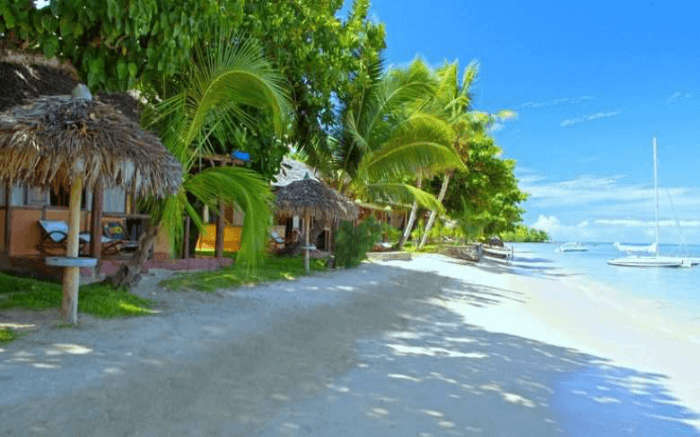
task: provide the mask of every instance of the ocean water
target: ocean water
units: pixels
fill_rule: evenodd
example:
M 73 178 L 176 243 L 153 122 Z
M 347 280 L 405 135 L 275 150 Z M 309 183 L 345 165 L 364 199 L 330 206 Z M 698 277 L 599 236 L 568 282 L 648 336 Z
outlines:
M 694 318 L 700 318 L 700 265 L 690 268 L 635 268 L 611 266 L 607 264 L 607 260 L 627 255 L 612 247 L 612 243 L 584 243 L 589 250 L 585 252 L 576 252 L 560 253 L 556 251 L 560 244 L 556 243 L 515 243 L 515 265 L 518 265 L 518 253 L 534 255 L 540 266 L 546 266 L 551 263 L 552 267 L 558 267 L 612 287 L 621 292 L 645 299 L 652 299 Z M 660 245 L 660 255 L 688 256 L 700 258 L 700 245 L 689 245 L 681 247 L 674 245 Z

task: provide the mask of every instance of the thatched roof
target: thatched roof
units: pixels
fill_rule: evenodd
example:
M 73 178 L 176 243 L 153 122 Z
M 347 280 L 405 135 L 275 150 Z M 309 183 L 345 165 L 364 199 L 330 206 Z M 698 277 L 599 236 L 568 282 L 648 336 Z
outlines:
M 282 161 L 280 170 L 272 183 L 273 186 L 278 187 L 286 186 L 295 181 L 304 179 L 308 176 L 309 178 L 318 180 L 317 173 L 315 169 L 300 161 L 285 156 Z
M 2 52 L 0 56 L 0 112 L 8 110 L 19 105 L 24 105 L 41 96 L 70 95 L 72 91 L 79 82 L 78 73 L 69 63 L 60 62 L 55 59 L 47 59 L 40 55 L 11 52 Z M 142 107 L 138 100 L 128 93 L 100 93 L 95 97 L 100 101 L 107 103 L 120 110 L 125 115 L 138 123 Z
M 304 216 L 308 214 L 317 219 L 325 221 L 346 220 L 353 220 L 357 218 L 358 210 L 354 203 L 334 190 L 319 181 L 308 178 L 296 181 L 279 189 L 276 194 L 276 203 L 277 213 L 282 216 Z
M 153 134 L 143 131 L 136 122 L 128 118 L 112 106 L 99 101 L 91 101 L 64 96 L 48 96 L 35 99 L 28 105 L 13 108 L 0 114 L 0 180 L 17 182 L 40 187 L 69 187 L 76 176 L 83 176 L 86 185 L 91 186 L 100 179 L 107 188 L 118 185 L 137 195 L 151 195 L 162 196 L 176 192 L 182 180 L 182 170 L 180 165 Z

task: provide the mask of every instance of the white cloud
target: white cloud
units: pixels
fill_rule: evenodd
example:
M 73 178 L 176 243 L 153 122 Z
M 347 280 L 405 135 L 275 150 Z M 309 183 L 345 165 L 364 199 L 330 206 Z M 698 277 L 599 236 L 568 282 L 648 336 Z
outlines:
M 575 104 L 580 103 L 586 101 L 593 100 L 593 96 L 580 96 L 578 97 L 567 97 L 554 99 L 545 101 L 535 102 L 532 101 L 524 103 L 519 106 L 522 108 L 539 108 L 557 106 L 567 104 Z
M 502 123 L 496 122 L 489 127 L 490 132 L 497 132 L 502 130 L 506 126 Z
M 535 172 L 524 173 L 518 172 L 520 188 L 530 195 L 528 204 L 540 208 L 554 208 L 563 207 L 571 210 L 586 209 L 587 216 L 610 217 L 631 216 L 646 219 L 653 210 L 654 191 L 652 186 L 636 184 L 623 184 L 624 177 L 619 175 L 609 176 L 599 176 L 583 175 L 576 178 L 560 181 L 550 181 Z M 700 188 L 688 187 L 671 187 L 660 189 L 662 210 L 671 213 L 675 208 L 681 217 L 697 217 L 700 213 Z
M 634 227 L 640 228 L 654 227 L 656 222 L 647 220 L 627 219 L 598 219 L 594 222 L 599 225 L 611 226 Z M 677 221 L 675 220 L 665 219 L 659 221 L 659 227 L 689 227 L 695 228 L 700 227 L 700 220 L 681 220 Z
M 520 188 L 531 195 L 524 207 L 529 211 L 538 215 L 534 225 L 547 231 L 556 240 L 647 241 L 650 228 L 653 232 L 654 193 L 653 186 L 625 183 L 623 176 L 597 176 L 583 175 L 572 179 L 552 181 L 529 169 L 520 169 L 518 173 Z M 663 230 L 662 241 L 676 242 L 681 236 L 689 241 L 700 241 L 700 187 L 671 187 L 661 189 L 660 208 L 660 224 Z
M 536 221 L 531 226 L 532 228 L 544 231 L 549 235 L 551 239 L 556 241 L 569 240 L 586 240 L 590 239 L 592 235 L 588 229 L 589 221 L 587 220 L 582 221 L 574 225 L 564 224 L 557 216 L 551 215 L 539 215 Z
M 693 98 L 693 94 L 689 92 L 676 91 L 667 98 L 666 102 L 669 104 L 682 100 L 687 99 Z
M 590 121 L 598 119 L 608 118 L 613 117 L 618 115 L 622 112 L 618 110 L 619 111 L 600 112 L 570 119 L 564 119 L 560 124 L 561 127 L 566 127 Z

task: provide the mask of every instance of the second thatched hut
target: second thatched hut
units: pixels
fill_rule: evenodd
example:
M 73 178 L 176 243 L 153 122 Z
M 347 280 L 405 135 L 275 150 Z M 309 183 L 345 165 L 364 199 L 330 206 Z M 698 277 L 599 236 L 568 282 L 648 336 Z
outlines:
M 305 258 L 305 270 L 310 271 L 309 260 L 310 243 L 309 239 L 311 218 L 330 224 L 343 220 L 356 220 L 358 215 L 358 210 L 355 204 L 347 198 L 318 180 L 307 177 L 293 182 L 279 189 L 276 194 L 276 207 L 278 216 L 289 217 L 299 216 L 304 218 Z

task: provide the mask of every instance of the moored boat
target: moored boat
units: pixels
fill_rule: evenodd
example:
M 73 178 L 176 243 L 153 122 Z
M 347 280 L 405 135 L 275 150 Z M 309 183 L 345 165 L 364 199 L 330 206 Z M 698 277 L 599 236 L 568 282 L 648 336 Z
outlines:
M 589 251 L 587 247 L 578 242 L 574 243 L 565 243 L 558 247 L 556 251 L 564 253 L 567 252 L 584 252 Z

